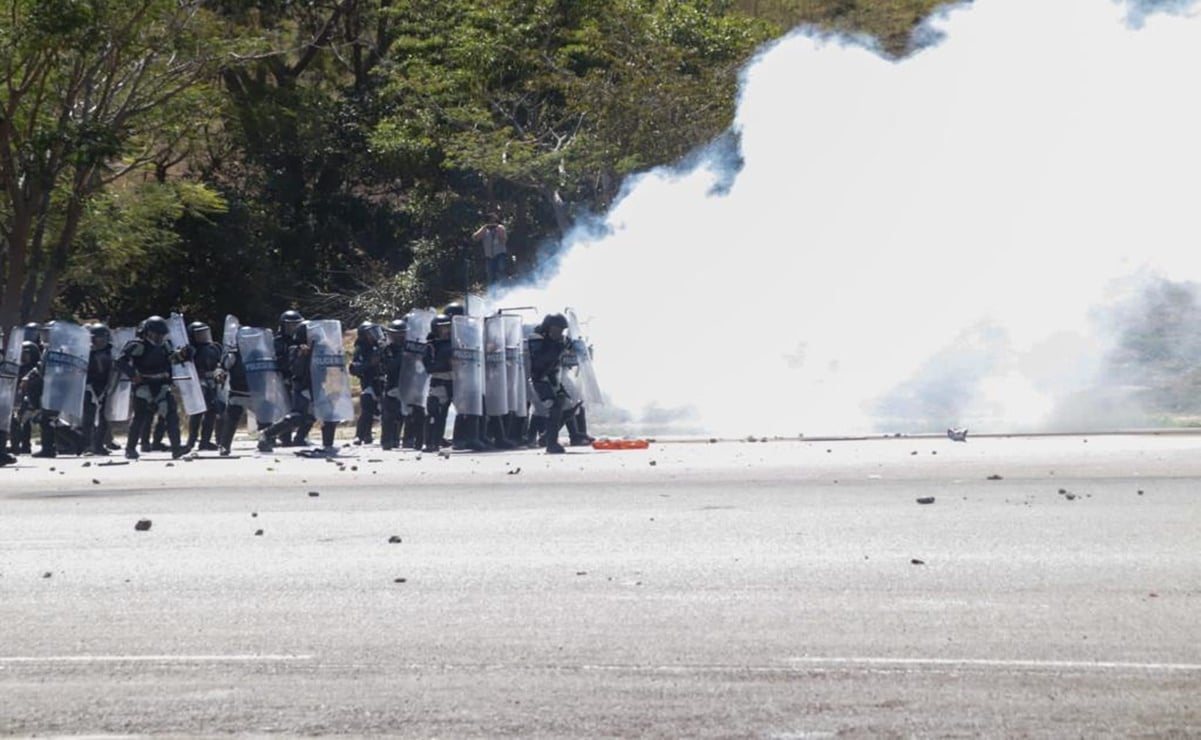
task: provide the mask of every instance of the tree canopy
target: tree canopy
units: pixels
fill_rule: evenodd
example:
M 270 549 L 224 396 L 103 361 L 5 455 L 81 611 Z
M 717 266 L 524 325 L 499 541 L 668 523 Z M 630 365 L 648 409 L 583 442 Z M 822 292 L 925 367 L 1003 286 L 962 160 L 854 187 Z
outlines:
M 522 258 L 567 229 L 578 212 L 604 210 L 631 172 L 674 161 L 724 131 L 732 120 L 738 72 L 759 46 L 801 22 L 874 34 L 887 53 L 904 53 L 914 25 L 939 3 L 934 0 L 408 0 L 209 0 L 0 0 L 0 325 L 64 314 L 130 324 L 150 311 L 174 309 L 215 319 L 231 311 L 250 321 L 266 320 L 287 304 L 353 319 L 438 301 L 480 278 L 467 244 L 484 211 L 500 211 Z

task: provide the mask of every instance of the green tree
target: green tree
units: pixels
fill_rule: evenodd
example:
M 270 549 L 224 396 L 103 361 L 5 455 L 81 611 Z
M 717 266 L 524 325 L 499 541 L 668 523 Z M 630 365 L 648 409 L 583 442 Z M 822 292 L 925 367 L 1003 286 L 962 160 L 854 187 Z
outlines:
M 616 193 L 622 175 L 636 169 L 664 163 L 709 140 L 732 120 L 737 70 L 753 49 L 771 36 L 775 28 L 731 11 L 730 3 L 713 0 L 616 0 L 608 2 L 545 0 L 506 0 L 485 4 L 460 1 L 435 4 L 403 1 L 390 9 L 401 29 L 388 57 L 388 104 L 395 110 L 381 121 L 370 141 L 383 154 L 474 174 L 487 208 L 509 197 L 518 201 L 530 195 L 540 199 L 560 233 L 569 227 L 572 203 L 603 208 Z M 538 213 L 519 203 L 508 210 Z
M 0 325 L 49 313 L 90 199 L 120 177 L 149 168 L 166 171 L 177 162 L 177 153 L 187 144 L 197 113 L 205 111 L 206 80 L 229 47 L 200 0 L 7 0 L 0 15 L 0 236 L 3 240 Z

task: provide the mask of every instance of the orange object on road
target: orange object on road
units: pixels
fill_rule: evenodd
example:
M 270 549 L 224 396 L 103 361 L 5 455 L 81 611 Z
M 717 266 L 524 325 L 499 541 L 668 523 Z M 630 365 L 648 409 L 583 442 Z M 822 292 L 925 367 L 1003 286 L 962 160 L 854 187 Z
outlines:
M 649 446 L 649 442 L 643 439 L 631 440 L 617 440 L 604 439 L 593 441 L 592 448 L 600 450 L 624 450 L 647 449 Z

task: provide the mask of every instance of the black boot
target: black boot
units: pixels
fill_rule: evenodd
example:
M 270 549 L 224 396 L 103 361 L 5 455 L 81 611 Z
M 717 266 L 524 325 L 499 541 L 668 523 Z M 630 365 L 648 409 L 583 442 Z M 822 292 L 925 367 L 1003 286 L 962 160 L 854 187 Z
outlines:
M 547 417 L 545 435 L 545 449 L 547 454 L 561 454 L 565 452 L 565 448 L 558 443 L 558 433 L 563 421 L 563 411 L 556 406 L 551 409 Z

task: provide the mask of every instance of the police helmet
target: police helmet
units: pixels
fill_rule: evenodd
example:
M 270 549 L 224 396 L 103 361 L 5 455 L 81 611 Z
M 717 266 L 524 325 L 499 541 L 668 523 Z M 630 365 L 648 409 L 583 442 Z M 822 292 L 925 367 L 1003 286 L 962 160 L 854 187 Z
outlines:
M 143 322 L 142 329 L 143 334 L 156 334 L 165 337 L 170 333 L 167 321 L 163 317 L 155 315 L 148 318 Z
M 281 325 L 286 324 L 296 324 L 304 321 L 304 318 L 299 311 L 293 310 L 289 310 L 282 312 L 279 318 L 279 322 Z
M 48 344 L 50 337 L 50 333 L 56 322 L 53 320 L 40 325 L 38 329 L 38 339 L 43 344 Z
M 23 328 L 23 341 L 35 342 L 38 338 L 41 326 L 36 322 L 28 322 Z
M 450 317 L 466 315 L 466 309 L 462 302 L 458 301 L 453 301 L 445 306 L 442 311 L 442 314 Z
M 407 322 L 403 319 L 394 319 L 383 329 L 390 335 L 397 335 L 407 332 Z
M 29 340 L 24 340 L 21 345 L 21 362 L 26 363 L 31 361 L 33 357 L 36 357 L 39 351 L 39 347 L 37 343 Z
M 540 333 L 545 334 L 551 327 L 558 327 L 565 331 L 568 329 L 568 322 L 565 316 L 560 313 L 554 313 L 545 315 L 540 327 Z
M 206 323 L 199 321 L 195 321 L 188 325 L 188 335 L 192 342 L 196 344 L 206 344 L 211 343 L 212 339 L 211 329 Z
M 94 345 L 104 346 L 111 343 L 111 332 L 108 326 L 101 322 L 97 322 L 88 325 L 87 328 L 92 338 Z

